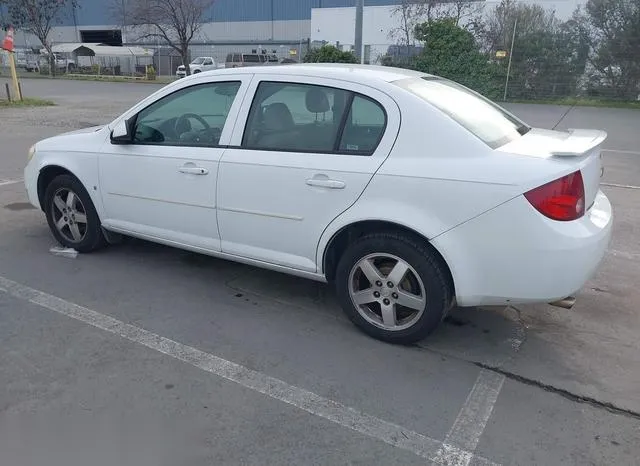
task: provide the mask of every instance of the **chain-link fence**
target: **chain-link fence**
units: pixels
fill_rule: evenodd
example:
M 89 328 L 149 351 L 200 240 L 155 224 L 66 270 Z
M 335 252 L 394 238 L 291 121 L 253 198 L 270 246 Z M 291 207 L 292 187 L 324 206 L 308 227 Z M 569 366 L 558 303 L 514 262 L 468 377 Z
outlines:
M 495 99 L 520 100 L 559 100 L 572 98 L 629 101 L 640 101 L 640 2 L 633 0 L 588 1 L 571 14 L 565 14 L 561 20 L 547 4 L 509 0 L 504 0 L 500 3 L 473 9 L 474 15 L 454 17 L 445 11 L 427 18 L 423 10 L 398 7 L 394 21 L 400 26 L 388 43 L 366 44 L 364 52 L 365 62 L 412 68 L 453 79 Z M 429 5 L 429 0 L 412 0 L 417 4 Z M 407 11 L 423 16 L 407 17 Z
M 231 55 L 258 54 L 267 55 L 279 63 L 285 62 L 301 62 L 310 47 L 307 39 L 296 41 L 236 42 L 232 43 L 212 42 L 196 42 L 191 44 L 189 48 L 190 61 L 198 57 L 211 57 L 219 67 L 224 67 Z M 131 45 L 153 49 L 153 65 L 159 76 L 175 76 L 178 66 L 183 65 L 183 61 L 178 52 L 173 48 L 161 43 L 137 43 Z

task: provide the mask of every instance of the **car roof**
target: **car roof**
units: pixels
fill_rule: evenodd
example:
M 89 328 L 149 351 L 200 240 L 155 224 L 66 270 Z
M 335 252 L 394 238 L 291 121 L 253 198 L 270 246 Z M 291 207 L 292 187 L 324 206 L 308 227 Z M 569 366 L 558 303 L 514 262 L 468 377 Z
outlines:
M 238 74 L 252 74 L 259 75 L 263 74 L 294 75 L 305 75 L 317 77 L 331 77 L 338 78 L 350 81 L 368 82 L 375 81 L 391 82 L 409 78 L 422 77 L 431 75 L 411 70 L 392 67 L 372 65 L 326 63 L 310 63 L 306 64 L 286 64 L 276 67 L 256 67 L 224 69 L 207 72 L 213 74 L 229 73 Z

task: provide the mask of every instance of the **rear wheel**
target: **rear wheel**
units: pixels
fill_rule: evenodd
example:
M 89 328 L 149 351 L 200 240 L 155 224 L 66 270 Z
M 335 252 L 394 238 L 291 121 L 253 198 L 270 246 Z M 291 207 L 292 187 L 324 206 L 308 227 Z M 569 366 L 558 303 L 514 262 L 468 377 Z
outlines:
M 45 214 L 52 234 L 61 245 L 74 249 L 80 252 L 90 252 L 105 246 L 106 242 L 98 215 L 91 199 L 81 182 L 71 175 L 65 175 L 55 177 L 46 188 L 44 199 Z
M 437 327 L 451 306 L 452 290 L 442 261 L 428 246 L 405 235 L 389 233 L 377 233 L 362 237 L 348 248 L 340 259 L 336 274 L 336 289 L 341 305 L 351 321 L 368 334 L 378 339 L 393 343 L 409 344 L 423 339 Z

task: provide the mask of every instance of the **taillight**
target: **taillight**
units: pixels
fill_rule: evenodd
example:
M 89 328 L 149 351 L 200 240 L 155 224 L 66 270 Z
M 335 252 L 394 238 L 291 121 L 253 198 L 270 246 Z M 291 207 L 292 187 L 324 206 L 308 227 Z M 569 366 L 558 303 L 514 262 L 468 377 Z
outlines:
M 575 220 L 583 216 L 585 212 L 585 197 L 583 179 L 580 171 L 575 172 L 546 184 L 525 193 L 527 200 L 542 214 L 551 219 L 561 221 L 570 221 Z

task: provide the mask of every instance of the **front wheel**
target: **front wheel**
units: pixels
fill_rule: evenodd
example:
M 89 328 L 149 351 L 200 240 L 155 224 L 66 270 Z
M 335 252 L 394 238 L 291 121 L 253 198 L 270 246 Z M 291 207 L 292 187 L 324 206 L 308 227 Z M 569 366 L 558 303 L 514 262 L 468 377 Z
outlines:
M 438 326 L 452 305 L 452 290 L 445 267 L 440 259 L 427 245 L 408 236 L 391 233 L 376 233 L 362 237 L 350 246 L 340 259 L 336 273 L 336 287 L 338 298 L 345 312 L 354 324 L 373 337 L 391 343 L 409 344 L 423 339 Z
M 60 175 L 53 179 L 46 188 L 44 199 L 45 214 L 51 231 L 58 242 L 65 247 L 72 248 L 82 253 L 89 252 L 102 248 L 106 245 L 106 240 L 101 228 L 101 224 L 93 203 L 88 193 L 80 181 L 71 175 Z

